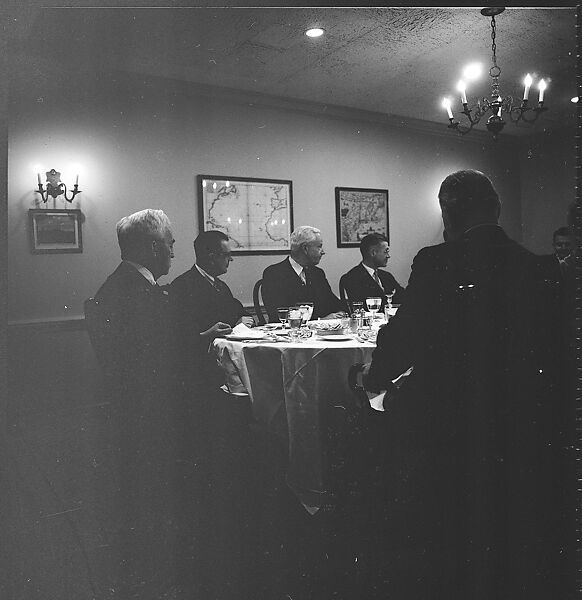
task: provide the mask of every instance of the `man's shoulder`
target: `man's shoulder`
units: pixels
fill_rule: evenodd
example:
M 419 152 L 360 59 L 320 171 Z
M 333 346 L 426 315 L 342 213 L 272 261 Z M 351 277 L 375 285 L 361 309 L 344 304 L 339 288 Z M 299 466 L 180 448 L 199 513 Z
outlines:
M 200 275 L 194 265 L 193 267 L 184 272 L 172 280 L 170 287 L 174 290 L 178 288 L 182 287 L 186 285 L 190 285 L 196 281 L 196 275 Z
M 319 279 L 323 280 L 328 278 L 327 277 L 325 272 L 322 268 L 315 266 L 313 266 L 309 268 L 309 272 L 312 279 Z
M 290 264 L 287 258 L 286 258 L 281 261 L 270 265 L 265 268 L 263 272 L 263 279 L 267 274 L 267 276 L 276 274 L 277 272 L 285 270 L 288 267 L 290 267 Z
M 152 294 L 154 287 L 133 267 L 122 262 L 118 267 L 106 280 L 95 295 L 95 299 L 101 304 L 103 309 L 112 313 L 127 314 L 131 314 L 135 308 L 146 304 L 153 298 Z
M 455 250 L 452 243 L 443 243 L 424 247 L 419 250 L 414 258 L 414 262 L 437 261 L 441 260 L 455 252 Z
M 344 276 L 348 279 L 358 275 L 362 275 L 364 270 L 361 263 L 359 263 L 353 267 L 344 274 Z
M 131 290 L 139 291 L 147 288 L 149 284 L 141 274 L 132 266 L 122 262 L 118 266 L 107 278 L 101 286 L 95 296 L 100 299 L 113 298 L 119 295 L 124 295 Z

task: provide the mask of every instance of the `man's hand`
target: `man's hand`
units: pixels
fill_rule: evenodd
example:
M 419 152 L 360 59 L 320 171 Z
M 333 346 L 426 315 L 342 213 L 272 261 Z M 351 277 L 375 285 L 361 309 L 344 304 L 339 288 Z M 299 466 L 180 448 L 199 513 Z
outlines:
M 207 338 L 214 339 L 231 333 L 232 329 L 230 325 L 226 323 L 222 322 L 217 322 L 211 327 L 205 331 L 201 332 L 200 335 Z
M 255 326 L 255 322 L 253 318 L 254 317 L 243 315 L 237 322 L 237 324 L 241 323 L 248 327 L 253 327 Z

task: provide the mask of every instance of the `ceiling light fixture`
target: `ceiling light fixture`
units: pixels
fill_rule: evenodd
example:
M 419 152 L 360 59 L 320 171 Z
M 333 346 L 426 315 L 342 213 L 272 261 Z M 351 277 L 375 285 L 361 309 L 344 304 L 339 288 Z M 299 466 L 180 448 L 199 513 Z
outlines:
M 487 130 L 491 132 L 495 141 L 506 124 L 502 117 L 503 113 L 508 114 L 511 121 L 516 124 L 522 122 L 530 124 L 536 121 L 540 114 L 548 109 L 544 105 L 544 95 L 547 85 L 544 79 L 540 79 L 537 86 L 539 91 L 538 105 L 532 108 L 529 104 L 529 94 L 533 79 L 528 72 L 524 82 L 524 90 L 523 97 L 519 105 L 514 105 L 514 99 L 510 96 L 501 97 L 499 79 L 502 69 L 497 65 L 496 48 L 496 29 L 495 16 L 500 14 L 506 9 L 503 7 L 486 7 L 481 10 L 481 14 L 487 17 L 491 17 L 492 59 L 492 65 L 488 72 L 491 78 L 491 100 L 484 97 L 469 109 L 466 93 L 466 84 L 464 80 L 459 82 L 457 89 L 460 93 L 463 108 L 461 112 L 466 118 L 463 124 L 454 118 L 450 98 L 443 99 L 442 105 L 447 111 L 449 122 L 448 127 L 463 135 L 469 133 L 480 121 L 485 115 L 490 114 L 486 124 Z
M 313 38 L 319 37 L 323 35 L 324 34 L 324 30 L 320 28 L 310 28 L 312 29 L 308 29 L 305 33 L 306 36 Z

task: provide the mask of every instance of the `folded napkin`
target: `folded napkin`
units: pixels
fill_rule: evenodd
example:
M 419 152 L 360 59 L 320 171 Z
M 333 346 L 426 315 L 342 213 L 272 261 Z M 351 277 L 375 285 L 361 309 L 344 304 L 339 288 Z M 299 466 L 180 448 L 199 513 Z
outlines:
M 233 328 L 231 335 L 239 337 L 243 337 L 247 339 L 260 339 L 266 337 L 265 332 L 255 329 L 250 328 L 243 323 L 240 323 Z

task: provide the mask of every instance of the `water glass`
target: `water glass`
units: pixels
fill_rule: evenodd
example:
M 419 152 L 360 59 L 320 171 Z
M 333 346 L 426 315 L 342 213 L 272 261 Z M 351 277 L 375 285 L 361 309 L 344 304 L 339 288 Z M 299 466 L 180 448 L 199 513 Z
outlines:
M 302 314 L 303 324 L 305 324 L 310 320 L 313 313 L 314 306 L 313 302 L 302 302 L 299 306 Z
M 299 307 L 290 307 L 288 315 L 288 319 L 290 330 L 290 337 L 293 339 L 297 339 L 298 335 L 302 322 L 302 313 Z
M 357 334 L 359 329 L 360 329 L 362 321 L 361 316 L 356 313 L 354 313 L 354 314 L 349 320 L 349 332 L 353 334 Z
M 382 299 L 378 297 L 371 297 L 366 299 L 366 303 L 368 308 L 371 313 L 371 321 L 374 322 L 375 315 L 380 308 L 382 303 Z
M 285 307 L 279 307 L 281 308 L 277 308 L 277 312 L 279 320 L 283 325 L 283 328 L 285 328 L 287 322 L 289 317 L 289 308 Z

